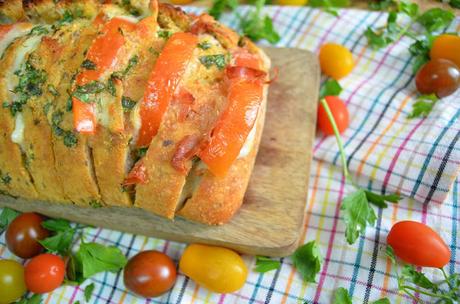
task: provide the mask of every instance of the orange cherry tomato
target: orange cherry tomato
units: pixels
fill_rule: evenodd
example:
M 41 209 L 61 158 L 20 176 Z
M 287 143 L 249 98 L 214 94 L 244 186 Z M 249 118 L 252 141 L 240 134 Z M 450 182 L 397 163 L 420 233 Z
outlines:
M 42 216 L 35 213 L 23 213 L 14 219 L 8 227 L 5 236 L 8 249 L 14 254 L 22 258 L 30 258 L 41 253 L 44 249 L 38 241 L 47 238 L 51 233 L 41 225 L 44 219 Z
M 337 126 L 339 133 L 343 133 L 347 129 L 349 125 L 349 113 L 347 108 L 345 104 L 339 97 L 335 96 L 326 96 L 325 100 L 331 111 Z M 334 131 L 326 112 L 326 111 L 320 102 L 318 109 L 317 124 L 319 129 L 326 135 L 333 135 Z
M 387 242 L 393 249 L 396 255 L 404 261 L 417 266 L 428 267 L 435 267 L 440 268 L 444 266 L 450 261 L 451 255 L 450 249 L 439 235 L 432 229 L 425 224 L 413 221 L 403 221 L 395 224 L 391 229 L 387 237 Z
M 446 34 L 442 34 L 437 37 L 433 42 L 432 47 L 430 51 L 430 59 L 445 59 L 449 60 L 453 62 L 460 68 L 460 37 L 456 35 Z
M 326 75 L 338 80 L 348 75 L 353 69 L 355 65 L 355 62 L 351 53 L 348 49 L 341 45 L 333 43 L 327 43 L 320 47 L 319 58 L 320 64 L 322 72 Z
M 189 4 L 193 2 L 193 0 L 171 0 L 171 3 L 178 5 L 182 5 Z
M 170 257 L 158 251 L 150 250 L 141 252 L 130 259 L 124 269 L 124 285 L 130 290 L 139 295 L 147 298 L 152 297 L 156 297 L 166 292 L 172 288 L 176 280 L 176 266 Z
M 179 262 L 179 268 L 184 274 L 192 279 L 197 283 L 207 288 L 212 291 L 220 293 L 229 293 L 237 291 L 245 284 L 248 273 L 247 267 L 239 254 L 229 249 L 221 247 L 197 244 L 191 244 L 185 250 Z
M 149 145 L 152 139 L 157 133 L 161 123 L 164 114 L 171 100 L 173 99 L 176 88 L 190 60 L 198 42 L 197 36 L 189 33 L 180 32 L 172 35 L 168 40 L 163 50 L 160 54 L 150 75 L 147 86 L 140 108 L 141 126 L 137 143 L 137 147 L 145 147 Z
M 307 5 L 309 1 L 307 0 L 277 0 L 276 3 L 280 5 L 295 6 L 303 6 Z
M 38 294 L 50 292 L 59 287 L 63 282 L 65 274 L 65 264 L 61 257 L 51 254 L 41 254 L 31 259 L 25 266 L 25 282 L 28 290 L 34 293 L 38 293 Z

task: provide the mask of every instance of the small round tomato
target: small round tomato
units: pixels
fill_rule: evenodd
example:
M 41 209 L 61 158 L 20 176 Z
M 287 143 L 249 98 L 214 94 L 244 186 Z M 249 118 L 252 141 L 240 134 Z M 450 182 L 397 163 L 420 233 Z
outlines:
M 193 0 L 171 0 L 171 3 L 178 5 L 182 5 L 189 4 L 193 2 Z
M 135 293 L 146 298 L 159 296 L 172 288 L 176 280 L 176 267 L 172 259 L 158 251 L 150 250 L 141 252 L 130 259 L 124 269 L 124 283 L 126 287 Z
M 38 294 L 50 292 L 59 287 L 63 282 L 65 274 L 65 264 L 62 258 L 56 255 L 50 254 L 41 254 L 31 259 L 25 266 L 25 282 L 28 290 L 34 293 L 38 293 Z
M 0 260 L 0 304 L 6 304 L 11 303 L 20 298 L 26 291 L 26 287 L 24 281 L 24 270 L 23 266 L 19 263 L 13 260 Z
M 306 0 L 277 0 L 276 3 L 280 5 L 297 6 L 305 6 L 310 1 Z
M 179 267 L 184 274 L 192 279 L 197 283 L 207 288 L 212 291 L 220 293 L 229 293 L 239 290 L 245 283 L 248 273 L 247 267 L 241 257 L 235 252 L 229 249 L 220 247 L 196 244 L 190 244 L 185 250 L 180 260 Z
M 450 249 L 439 235 L 432 229 L 425 224 L 413 221 L 402 221 L 395 224 L 391 229 L 387 237 L 387 242 L 393 249 L 396 255 L 404 261 L 417 266 L 428 267 L 435 267 L 440 268 L 444 266 L 450 261 L 451 255 Z
M 417 73 L 415 81 L 418 91 L 423 94 L 435 94 L 440 98 L 453 94 L 457 89 L 460 84 L 460 70 L 453 62 L 443 59 L 432 59 L 420 68 L 420 69 Z
M 322 72 L 326 75 L 338 80 L 346 76 L 351 72 L 355 65 L 355 62 L 351 53 L 348 49 L 341 45 L 333 43 L 327 43 L 322 45 L 320 49 L 319 56 L 320 65 Z
M 24 259 L 30 258 L 42 252 L 43 248 L 38 241 L 48 237 L 51 233 L 49 231 L 42 227 L 43 217 L 35 213 L 23 213 L 13 220 L 6 230 L 6 243 L 9 250 L 14 254 Z
M 449 34 L 442 34 L 434 39 L 432 47 L 430 51 L 430 59 L 446 59 L 451 61 L 455 63 L 460 68 L 460 36 Z
M 339 97 L 335 96 L 326 96 L 325 99 L 327 104 L 331 111 L 337 126 L 339 133 L 343 133 L 348 127 L 349 123 L 349 113 L 347 108 L 345 104 Z M 320 102 L 318 109 L 317 124 L 319 129 L 326 135 L 333 135 L 334 131 L 326 111 Z

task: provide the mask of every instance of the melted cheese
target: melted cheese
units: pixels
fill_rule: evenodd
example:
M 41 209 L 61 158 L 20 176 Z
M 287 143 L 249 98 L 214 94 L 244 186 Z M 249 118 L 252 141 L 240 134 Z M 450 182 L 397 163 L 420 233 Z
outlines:
M 18 23 L 8 32 L 5 35 L 0 41 L 0 57 L 4 55 L 3 54 L 10 44 L 16 39 L 28 33 L 32 27 L 32 25 L 28 23 Z
M 238 160 L 239 159 L 247 157 L 253 148 L 256 135 L 257 131 L 257 127 L 256 124 L 255 124 L 248 135 L 248 136 L 238 156 Z
M 15 123 L 15 128 L 11 135 L 11 140 L 15 143 L 19 144 L 24 151 L 23 143 L 24 137 L 24 131 L 25 127 L 23 115 L 22 113 L 18 113 L 16 114 Z

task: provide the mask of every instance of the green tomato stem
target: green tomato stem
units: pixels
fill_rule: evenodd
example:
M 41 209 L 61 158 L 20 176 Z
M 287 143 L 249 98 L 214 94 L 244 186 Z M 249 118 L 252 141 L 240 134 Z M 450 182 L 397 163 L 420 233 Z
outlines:
M 408 289 L 413 291 L 417 293 L 423 294 L 429 296 L 437 298 L 449 299 L 449 300 L 453 299 L 451 297 L 443 294 L 437 294 L 430 292 L 418 289 L 411 286 L 404 285 L 400 287 L 404 290 Z
M 354 185 L 354 183 L 351 178 L 350 174 L 348 170 L 345 152 L 343 147 L 343 143 L 341 139 L 339 131 L 334 118 L 330 109 L 324 97 L 320 101 L 321 104 L 324 108 L 327 114 L 330 123 L 331 123 L 336 139 L 340 154 L 343 170 L 343 174 L 346 180 L 350 182 Z
M 439 268 L 443 274 L 443 275 L 445 279 L 445 281 L 448 285 L 451 290 L 455 289 L 454 288 L 454 287 L 451 283 L 451 281 L 449 277 L 445 271 L 444 268 Z

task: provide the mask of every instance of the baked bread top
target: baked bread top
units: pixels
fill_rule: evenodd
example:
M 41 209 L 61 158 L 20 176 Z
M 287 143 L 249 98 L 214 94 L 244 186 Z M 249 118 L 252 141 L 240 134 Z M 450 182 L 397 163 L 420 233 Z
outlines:
M 5 23 L 0 26 L 0 98 L 4 101 L 0 111 L 0 190 L 11 195 L 34 199 L 96 207 L 111 205 L 141 208 L 171 219 L 176 215 L 208 224 L 220 224 L 229 220 L 240 207 L 254 163 L 264 121 L 269 60 L 254 44 L 205 14 L 198 16 L 190 15 L 168 4 L 159 4 L 155 1 L 113 1 L 103 3 L 92 0 L 55 2 L 51 0 L 25 1 L 0 1 L 0 20 Z

